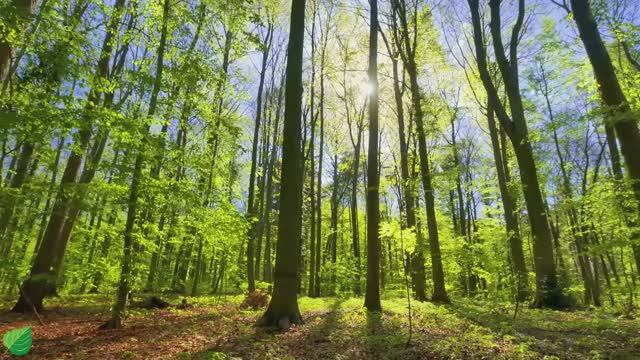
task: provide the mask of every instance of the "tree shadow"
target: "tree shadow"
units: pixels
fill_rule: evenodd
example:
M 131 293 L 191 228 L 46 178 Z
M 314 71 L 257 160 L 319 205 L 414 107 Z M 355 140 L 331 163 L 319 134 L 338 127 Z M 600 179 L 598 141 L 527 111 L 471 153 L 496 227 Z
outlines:
M 463 303 L 454 303 L 445 307 L 460 319 L 469 321 L 490 331 L 497 339 L 506 335 L 513 336 L 519 341 L 531 343 L 533 349 L 545 355 L 557 355 L 561 357 L 569 353 L 579 358 L 581 353 L 585 357 L 590 357 L 594 351 L 601 351 L 608 358 L 640 358 L 640 349 L 631 346 L 631 335 L 628 339 L 621 336 L 616 332 L 605 332 L 594 329 L 588 318 L 578 323 L 573 323 L 564 320 L 560 317 L 554 318 L 548 314 L 529 314 L 521 312 L 515 320 L 511 311 L 506 312 L 484 309 L 479 309 L 471 304 Z M 550 326 L 546 322 L 551 322 L 554 326 Z M 543 316 L 536 319 L 536 315 Z
M 366 327 L 368 335 L 378 335 L 384 333 L 384 329 L 383 314 L 381 311 L 377 311 L 371 312 L 368 311 L 366 317 Z
M 332 336 L 340 326 L 340 320 L 343 314 L 342 305 L 345 300 L 339 298 L 334 300 L 329 307 L 328 311 L 303 313 L 303 324 L 293 326 L 289 331 L 283 332 L 276 327 L 264 327 L 254 326 L 253 330 L 243 334 L 223 344 L 211 344 L 201 351 L 192 354 L 193 359 L 210 358 L 211 354 L 219 352 L 234 356 L 253 358 L 260 358 L 268 353 L 272 356 L 292 356 L 297 359 L 322 359 L 333 358 L 327 353 L 335 352 L 336 347 L 332 340 Z

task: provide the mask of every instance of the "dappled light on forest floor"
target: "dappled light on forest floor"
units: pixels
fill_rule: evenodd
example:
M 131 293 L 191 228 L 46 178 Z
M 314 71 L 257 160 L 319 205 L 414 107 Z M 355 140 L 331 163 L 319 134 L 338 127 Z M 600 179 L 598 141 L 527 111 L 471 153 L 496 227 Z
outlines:
M 103 298 L 94 297 L 74 297 L 51 300 L 48 311 L 42 314 L 44 326 L 29 315 L 7 314 L 7 304 L 2 304 L 0 334 L 12 328 L 28 325 L 33 326 L 33 348 L 27 359 L 150 359 L 224 359 L 228 358 L 255 359 L 425 359 L 521 358 L 538 359 L 550 354 L 563 359 L 584 359 L 598 355 L 607 358 L 640 358 L 640 321 L 623 319 L 598 311 L 562 312 L 522 308 L 517 320 L 513 320 L 513 307 L 485 303 L 459 302 L 446 306 L 437 306 L 430 303 L 415 303 L 413 317 L 414 331 L 411 343 L 407 345 L 408 323 L 405 303 L 399 299 L 383 300 L 383 312 L 368 314 L 362 306 L 362 299 L 316 298 L 301 298 L 300 303 L 304 324 L 283 333 L 274 329 L 256 327 L 255 323 L 264 310 L 245 310 L 240 307 L 241 297 L 215 298 L 188 298 L 189 303 L 195 305 L 187 309 L 132 310 L 123 330 L 98 330 L 98 326 L 108 318 L 109 312 Z

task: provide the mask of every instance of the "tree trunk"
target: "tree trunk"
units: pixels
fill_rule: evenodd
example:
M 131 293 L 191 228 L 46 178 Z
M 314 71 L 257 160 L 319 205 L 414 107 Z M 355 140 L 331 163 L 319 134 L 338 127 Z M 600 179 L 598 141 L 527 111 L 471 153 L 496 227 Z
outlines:
M 507 113 L 505 108 L 500 101 L 499 96 L 488 69 L 486 52 L 483 39 L 478 0 L 468 0 L 471 11 L 474 31 L 474 42 L 480 77 L 499 120 L 512 143 L 520 171 L 520 176 L 533 238 L 533 253 L 536 275 L 536 296 L 535 305 L 541 307 L 561 307 L 566 306 L 564 296 L 557 280 L 553 250 L 552 236 L 538 178 L 537 170 L 530 141 L 519 86 L 517 56 L 518 41 L 524 20 L 524 0 L 519 0 L 519 7 L 517 19 L 512 31 L 510 46 L 510 59 L 507 58 L 502 40 L 500 17 L 500 1 L 490 0 L 491 20 L 490 25 L 494 50 L 509 102 L 511 113 L 511 118 Z
M 256 233 L 257 225 L 255 204 L 255 187 L 258 157 L 258 149 L 260 129 L 262 113 L 262 96 L 266 74 L 267 63 L 273 36 L 273 25 L 269 22 L 265 43 L 265 47 L 262 53 L 262 61 L 258 91 L 256 98 L 256 116 L 254 128 L 252 147 L 251 168 L 250 172 L 247 208 L 247 216 L 250 222 L 250 233 L 247 238 L 247 270 L 248 290 L 249 294 L 255 290 L 254 238 Z
M 0 219 L 0 253 L 4 256 L 8 256 L 8 252 L 10 248 L 9 239 L 11 236 L 9 229 L 15 210 L 18 200 L 20 190 L 28 178 L 29 172 L 29 166 L 33 156 L 35 145 L 29 141 L 25 141 L 20 148 L 20 153 L 16 157 L 16 162 L 15 173 L 11 178 L 9 188 L 16 192 L 15 194 L 1 194 L 5 196 L 0 196 L 0 202 L 3 206 L 2 213 Z
M 622 172 L 617 145 L 613 136 L 613 128 L 620 143 L 620 149 L 626 165 L 631 183 L 638 205 L 635 210 L 636 214 L 629 217 L 628 224 L 633 231 L 631 235 L 632 245 L 636 267 L 640 270 L 640 232 L 637 228 L 637 224 L 632 219 L 640 214 L 640 133 L 637 122 L 620 85 L 608 52 L 599 32 L 595 18 L 592 12 L 590 3 L 586 0 L 571 0 L 573 16 L 578 28 L 580 37 L 583 43 L 592 66 L 602 99 L 607 111 L 605 127 L 615 177 L 622 179 Z M 633 212 L 633 209 L 626 209 L 626 212 Z
M 12 6 L 15 15 L 10 17 L 9 23 L 5 25 L 7 29 L 16 30 L 18 34 L 14 34 L 16 39 L 21 38 L 20 34 L 24 32 L 35 3 L 33 0 L 12 0 Z M 15 49 L 15 45 L 6 40 L 4 36 L 0 41 L 0 84 L 4 83 L 9 74 L 10 67 L 14 67 L 13 61 L 12 57 Z
M 288 329 L 291 323 L 298 323 L 302 321 L 297 301 L 299 250 L 299 244 L 301 232 L 301 217 L 302 173 L 301 124 L 302 76 L 304 32 L 305 0 L 291 2 L 291 22 L 289 34 L 288 57 L 287 61 L 282 165 L 281 174 L 280 207 L 273 296 L 267 310 L 259 322 L 262 325 L 277 325 L 282 329 Z
M 366 198 L 367 210 L 367 278 L 365 298 L 364 304 L 368 311 L 381 311 L 380 292 L 380 265 L 381 247 L 379 235 L 379 223 L 380 219 L 379 202 L 379 186 L 380 178 L 378 162 L 379 130 L 378 118 L 379 102 L 378 85 L 377 38 L 379 25 L 378 20 L 378 0 L 371 0 L 370 5 L 369 56 L 368 78 L 371 89 L 369 96 L 369 133 Z
M 285 78 L 283 75 L 278 91 L 278 98 L 276 108 L 275 122 L 273 128 L 273 134 L 271 152 L 267 172 L 268 170 L 266 189 L 266 195 L 265 199 L 266 203 L 264 215 L 264 221 L 266 229 L 264 259 L 263 276 L 264 282 L 272 282 L 271 239 L 271 220 L 270 216 L 273 204 L 273 197 L 275 170 L 276 161 L 277 161 L 279 133 L 279 123 L 281 111 L 282 97 Z
M 61 156 L 65 141 L 65 137 L 61 135 L 56 149 L 56 154 L 52 171 L 52 175 L 47 192 L 46 200 L 44 210 L 43 210 L 39 227 L 39 231 L 36 240 L 36 244 L 34 248 L 34 252 L 36 255 L 41 243 L 47 224 L 47 216 L 49 213 L 56 183 L 58 175 Z
M 421 179 L 425 196 L 425 207 L 427 218 L 427 225 L 429 237 L 429 243 L 432 266 L 432 277 L 434 285 L 432 301 L 448 303 L 449 299 L 445 287 L 444 272 L 442 264 L 435 208 L 435 196 L 432 184 L 426 142 L 426 136 L 423 115 L 420 88 L 418 82 L 418 73 L 415 58 L 416 44 L 411 42 L 412 38 L 409 33 L 405 1 L 394 0 L 394 10 L 400 21 L 400 29 L 402 33 L 403 47 L 401 53 L 405 68 L 409 76 L 412 105 L 413 119 L 416 123 Z M 424 244 L 417 244 L 418 256 L 422 256 Z
M 640 203 L 640 133 L 636 119 L 633 115 L 628 102 L 620 86 L 608 53 L 598 30 L 589 2 L 585 0 L 571 0 L 573 17 L 576 22 L 580 35 L 593 68 L 595 77 L 598 83 L 603 102 L 608 108 L 607 122 L 613 126 L 620 142 L 621 152 L 625 160 L 636 198 Z
M 198 288 L 201 276 L 202 269 L 203 245 L 203 241 L 202 236 L 198 233 L 198 246 L 197 257 L 196 261 L 194 279 L 193 284 L 191 292 L 191 296 L 194 297 L 198 295 Z
M 510 181 L 510 175 L 508 169 L 508 160 L 504 158 L 501 149 L 501 144 L 495 119 L 494 108 L 492 103 L 488 100 L 487 109 L 487 118 L 497 175 L 503 209 L 511 260 L 513 268 L 516 274 L 517 301 L 524 301 L 529 296 L 528 291 L 528 277 L 523 249 L 522 242 L 517 213 L 517 201 L 513 193 L 509 190 L 508 185 Z
M 71 229 L 79 211 L 80 194 L 74 194 L 74 191 L 69 191 L 69 187 L 73 188 L 76 184 L 83 156 L 87 149 L 91 138 L 91 125 L 88 119 L 78 131 L 76 142 L 79 146 L 72 151 L 66 166 L 52 211 L 50 219 L 40 247 L 37 254 L 29 276 L 22 286 L 21 296 L 12 311 L 23 312 L 32 310 L 28 303 L 32 303 L 37 310 L 41 310 L 44 297 L 55 293 L 65 251 Z M 117 31 L 122 14 L 120 13 L 124 6 L 124 0 L 117 0 L 114 6 L 113 11 L 102 46 L 96 73 L 99 78 L 107 78 L 113 45 L 112 39 Z M 100 98 L 100 91 L 94 88 L 89 91 L 87 111 L 91 111 Z M 95 166 L 93 170 L 84 172 L 81 179 L 88 183 L 95 173 Z M 89 164 L 94 160 L 87 156 Z
M 320 122 L 319 133 L 320 137 L 317 178 L 316 203 L 317 218 L 316 223 L 316 247 L 315 256 L 316 267 L 315 291 L 314 289 L 315 296 L 321 296 L 321 274 L 322 246 L 322 180 L 324 149 L 324 98 L 325 88 L 324 84 L 325 76 L 325 59 L 326 43 L 324 43 L 321 53 L 320 68 L 320 85 L 319 108 L 319 116 Z
M 331 294 L 335 294 L 336 282 L 336 270 L 335 265 L 337 261 L 337 249 L 338 227 L 338 189 L 339 177 L 337 147 L 337 145 L 333 160 L 333 178 L 331 202 L 330 225 L 331 229 L 329 237 L 331 261 L 333 265 L 331 277 Z
M 144 148 L 147 144 L 147 137 L 150 129 L 145 129 L 143 141 L 137 152 L 129 195 L 127 215 L 124 232 L 123 257 L 119 283 L 117 291 L 116 301 L 113 307 L 112 317 L 103 327 L 117 329 L 122 327 L 126 309 L 130 288 L 130 284 L 133 261 L 133 251 L 134 242 L 133 235 L 137 214 L 140 181 L 142 177 L 142 170 L 145 161 Z M 159 44 L 157 52 L 156 69 L 152 92 L 149 103 L 148 117 L 152 117 L 156 113 L 158 96 L 162 83 L 162 79 L 164 63 L 164 58 L 168 29 L 168 20 L 170 13 L 170 0 L 164 0 L 161 32 Z

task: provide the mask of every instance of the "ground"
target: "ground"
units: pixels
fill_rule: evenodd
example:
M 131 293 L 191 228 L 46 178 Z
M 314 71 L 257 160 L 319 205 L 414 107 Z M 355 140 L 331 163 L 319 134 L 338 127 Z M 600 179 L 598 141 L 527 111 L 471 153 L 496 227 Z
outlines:
M 192 307 L 188 309 L 135 310 L 130 313 L 125 330 L 97 330 L 109 316 L 109 298 L 104 296 L 58 297 L 47 302 L 48 310 L 41 314 L 43 325 L 34 316 L 8 314 L 9 302 L 0 302 L 0 335 L 10 329 L 29 325 L 33 327 L 33 349 L 24 359 L 278 359 L 530 359 L 640 359 L 640 320 L 626 319 L 602 310 L 562 312 L 521 308 L 513 321 L 513 306 L 466 301 L 444 306 L 427 303 L 413 303 L 413 334 L 408 346 L 409 326 L 405 301 L 400 298 L 383 300 L 383 313 L 370 315 L 362 307 L 362 299 L 321 298 L 317 299 L 301 298 L 299 303 L 305 323 L 285 333 L 253 326 L 263 311 L 240 309 L 241 298 L 236 296 L 187 298 Z M 0 353 L 0 359 L 10 359 L 9 355 Z M 182 298 L 169 298 L 174 303 L 179 303 Z

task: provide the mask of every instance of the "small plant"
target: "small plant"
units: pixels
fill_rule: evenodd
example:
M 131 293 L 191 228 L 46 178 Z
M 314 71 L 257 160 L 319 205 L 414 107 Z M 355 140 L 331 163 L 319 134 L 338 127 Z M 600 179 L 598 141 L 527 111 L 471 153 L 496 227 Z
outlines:
M 181 352 L 177 354 L 177 359 L 180 360 L 191 360 L 192 358 L 191 353 L 187 352 Z
M 623 319 L 631 320 L 635 319 L 637 307 L 632 303 L 624 303 L 626 304 L 622 305 L 621 309 L 619 312 L 619 317 Z
M 126 351 L 122 353 L 122 359 L 125 360 L 130 360 L 137 359 L 138 357 L 138 355 L 134 352 L 128 351 Z
M 241 308 L 248 308 L 256 310 L 266 307 L 269 301 L 269 295 L 266 293 L 259 290 L 255 290 L 247 295 L 247 296 L 241 304 Z
M 226 354 L 222 352 L 210 352 L 212 353 L 207 353 L 207 355 L 206 359 L 209 360 L 241 360 L 241 358 L 233 357 Z

